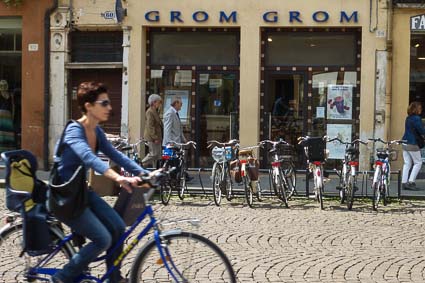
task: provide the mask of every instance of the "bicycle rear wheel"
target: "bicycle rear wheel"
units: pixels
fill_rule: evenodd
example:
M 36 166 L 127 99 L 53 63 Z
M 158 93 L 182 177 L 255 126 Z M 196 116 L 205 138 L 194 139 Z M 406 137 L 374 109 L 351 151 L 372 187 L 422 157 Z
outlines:
M 184 195 L 186 190 L 187 190 L 186 177 L 186 173 L 184 167 L 186 165 L 182 162 L 180 165 L 180 171 L 178 175 L 177 183 L 178 197 L 182 200 L 184 199 Z
M 221 202 L 221 200 L 222 192 L 220 187 L 222 183 L 223 169 L 222 165 L 221 164 L 216 162 L 213 167 L 212 174 L 213 180 L 212 187 L 213 191 L 214 201 L 217 206 L 220 206 Z
M 279 188 L 278 181 L 278 177 L 276 173 L 273 169 L 270 169 L 269 174 L 269 180 L 271 183 L 275 194 L 278 199 L 282 200 L 282 197 L 281 192 Z
M 36 266 L 40 261 L 46 257 L 46 254 L 37 256 L 30 256 L 27 252 L 22 253 L 23 233 L 22 224 L 16 224 L 18 225 L 13 225 L 8 228 L 3 228 L 0 233 L 0 261 L 2 266 L 2 270 L 0 273 L 1 282 L 13 283 L 24 282 L 35 282 L 34 274 L 30 275 L 29 271 L 32 267 Z M 62 268 L 62 266 L 66 264 L 75 252 L 70 244 L 65 244 L 62 248 L 50 261 L 43 265 L 44 268 Z M 57 244 L 59 240 L 64 238 L 63 232 L 56 226 L 50 227 L 53 240 L 53 245 Z M 38 274 L 36 278 L 42 278 L 46 280 L 41 282 L 49 281 L 50 276 Z
M 287 195 L 288 185 L 285 181 L 282 170 L 280 170 L 280 174 L 276 176 L 277 178 L 277 184 L 276 184 L 280 193 L 281 199 L 286 207 L 289 208 Z
M 230 261 L 219 247 L 208 239 L 196 234 L 185 232 L 181 232 L 177 234 L 165 234 L 161 235 L 161 248 L 170 267 L 178 282 L 228 282 L 233 283 L 237 281 Z M 176 282 L 172 275 L 168 272 L 160 255 L 156 242 L 152 239 L 141 249 L 136 258 L 131 269 L 130 276 L 131 282 L 135 283 L 140 282 Z

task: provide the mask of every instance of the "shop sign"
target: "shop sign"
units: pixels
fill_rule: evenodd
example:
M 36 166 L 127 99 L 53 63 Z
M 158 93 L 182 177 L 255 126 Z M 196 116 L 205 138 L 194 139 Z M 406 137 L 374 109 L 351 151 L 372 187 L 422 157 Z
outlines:
M 423 15 L 412 16 L 410 21 L 411 23 L 411 31 L 424 31 L 425 29 L 425 14 L 421 14 Z
M 303 14 L 299 11 L 290 11 L 284 16 L 280 15 L 278 11 L 267 11 L 262 14 L 262 18 L 265 23 L 277 23 L 282 17 L 286 19 L 291 23 L 303 23 Z M 353 11 L 349 12 L 345 11 L 340 11 L 338 17 L 340 23 L 358 23 L 358 11 Z M 221 10 L 217 16 L 220 23 L 237 23 L 237 11 L 227 12 Z M 328 22 L 332 15 L 331 15 L 326 11 L 315 11 L 310 15 L 313 21 L 319 23 L 324 23 Z M 191 17 L 194 22 L 199 23 L 207 22 L 211 16 L 205 11 L 196 11 L 192 13 Z M 161 22 L 161 15 L 160 11 L 154 10 L 145 13 L 145 20 L 152 23 Z M 184 23 L 185 16 L 179 11 L 173 11 L 168 12 L 169 21 L 172 23 Z

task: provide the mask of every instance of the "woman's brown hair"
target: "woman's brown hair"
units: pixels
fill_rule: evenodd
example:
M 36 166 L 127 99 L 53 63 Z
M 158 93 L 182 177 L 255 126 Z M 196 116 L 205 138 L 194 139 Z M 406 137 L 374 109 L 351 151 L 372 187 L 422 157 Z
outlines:
M 103 93 L 107 93 L 107 88 L 101 83 L 90 81 L 92 82 L 85 82 L 81 83 L 78 87 L 77 94 L 77 103 L 81 111 L 85 114 L 88 111 L 85 107 L 85 103 L 89 103 L 93 104 L 97 99 L 99 95 Z
M 421 108 L 422 106 L 421 102 L 416 101 L 411 103 L 410 103 L 409 107 L 408 105 L 407 113 L 409 116 L 412 115 L 420 114 L 421 113 L 417 113 L 420 106 Z

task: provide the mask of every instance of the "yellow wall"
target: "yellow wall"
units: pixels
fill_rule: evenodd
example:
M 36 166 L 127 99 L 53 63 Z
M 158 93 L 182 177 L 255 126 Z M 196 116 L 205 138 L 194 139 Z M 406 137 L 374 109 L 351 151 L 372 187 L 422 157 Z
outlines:
M 362 138 L 372 137 L 373 133 L 374 116 L 375 62 L 375 50 L 385 50 L 386 37 L 377 37 L 374 30 L 370 32 L 369 20 L 370 14 L 369 1 L 339 0 L 340 1 L 330 0 L 312 1 L 306 0 L 288 1 L 276 0 L 245 0 L 241 1 L 229 0 L 202 1 L 198 0 L 161 0 L 151 1 L 127 0 L 128 15 L 122 24 L 133 27 L 130 54 L 130 105 L 135 109 L 130 109 L 130 126 L 133 130 L 138 127 L 141 129 L 132 132 L 140 134 L 144 119 L 138 115 L 131 114 L 145 101 L 145 44 L 145 34 L 140 27 L 153 26 L 182 27 L 240 27 L 240 57 L 240 139 L 244 145 L 253 144 L 258 141 L 260 129 L 259 117 L 260 113 L 259 105 L 260 93 L 260 53 L 260 27 L 362 27 L 361 92 L 361 106 L 360 133 Z M 340 11 L 344 11 L 348 14 L 358 10 L 358 23 L 348 23 L 340 24 Z M 228 15 L 233 11 L 237 11 L 237 23 L 219 23 L 219 12 L 224 10 Z M 317 23 L 312 20 L 312 14 L 316 11 L 325 11 L 329 13 L 330 17 L 327 23 Z M 206 11 L 209 15 L 209 21 L 202 23 L 196 23 L 192 18 L 192 14 L 197 11 Z M 277 11 L 279 15 L 279 21 L 275 23 L 264 23 L 263 14 L 268 11 Z M 379 10 L 379 23 L 378 30 L 386 32 L 386 8 L 381 6 Z M 152 23 L 145 20 L 145 14 L 149 11 L 160 11 L 160 22 Z M 300 11 L 303 23 L 289 23 L 289 11 Z M 181 11 L 183 23 L 170 23 L 170 11 Z M 372 11 L 372 25 L 377 22 Z

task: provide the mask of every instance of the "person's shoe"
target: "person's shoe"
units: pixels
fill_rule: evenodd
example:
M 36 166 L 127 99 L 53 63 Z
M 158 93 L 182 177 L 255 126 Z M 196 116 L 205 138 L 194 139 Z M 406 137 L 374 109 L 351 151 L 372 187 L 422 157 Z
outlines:
M 416 188 L 416 186 L 413 182 L 413 186 L 412 183 L 408 182 L 407 183 L 403 183 L 402 185 L 402 189 L 407 190 L 415 190 Z

